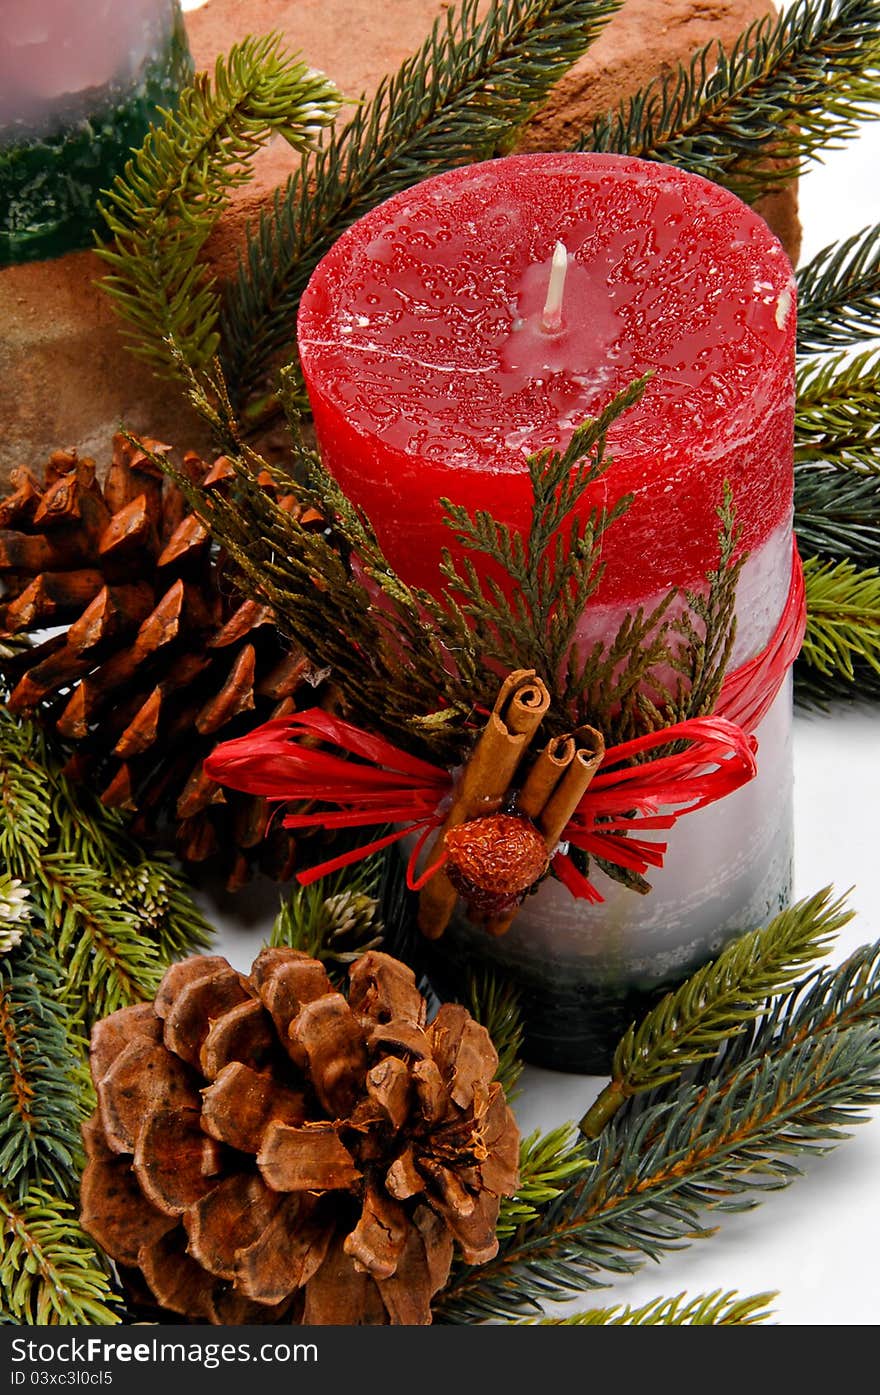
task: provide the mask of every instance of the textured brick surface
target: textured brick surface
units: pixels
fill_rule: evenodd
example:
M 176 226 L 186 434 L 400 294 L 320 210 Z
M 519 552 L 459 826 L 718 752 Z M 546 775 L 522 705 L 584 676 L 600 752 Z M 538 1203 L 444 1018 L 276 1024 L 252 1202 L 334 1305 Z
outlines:
M 205 444 L 201 428 L 185 407 L 175 386 L 161 384 L 123 348 L 114 313 L 94 283 L 102 268 L 91 252 L 81 252 L 57 260 L 0 270 L 0 479 L 14 465 L 39 463 L 56 447 L 72 445 L 103 462 L 119 422 L 180 446 Z M 433 21 L 448 7 L 437 0 L 394 0 L 393 7 L 370 0 L 211 0 L 186 18 L 196 62 L 203 68 L 244 34 L 277 30 L 315 66 L 328 71 L 349 97 L 373 91 L 380 80 L 420 44 Z M 583 61 L 568 74 L 524 138 L 526 150 L 566 146 L 589 120 L 707 41 L 731 42 L 746 24 L 769 9 L 765 0 L 628 0 Z M 289 172 L 295 157 L 280 140 L 259 155 L 254 181 L 241 192 L 212 244 L 211 255 L 221 273 L 232 268 L 245 225 Z M 795 259 L 799 238 L 795 191 L 789 188 L 761 209 Z

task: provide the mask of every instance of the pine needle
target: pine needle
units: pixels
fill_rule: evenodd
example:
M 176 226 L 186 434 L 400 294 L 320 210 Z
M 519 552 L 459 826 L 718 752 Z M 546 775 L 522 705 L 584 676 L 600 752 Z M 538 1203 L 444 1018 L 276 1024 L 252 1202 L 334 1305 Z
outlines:
M 595 1139 L 629 1096 L 677 1081 L 686 1070 L 716 1055 L 722 1043 L 744 1031 L 749 1023 L 764 1013 L 767 998 L 790 986 L 806 965 L 829 949 L 832 938 L 853 916 L 828 888 L 777 915 L 767 927 L 742 935 L 727 946 L 716 959 L 700 969 L 650 1011 L 641 1023 L 630 1027 L 615 1050 L 611 1080 L 580 1123 L 585 1137 Z
M 581 1178 L 593 1164 L 582 1139 L 574 1125 L 566 1124 L 544 1133 L 536 1132 L 520 1141 L 520 1181 L 515 1196 L 501 1198 L 496 1232 L 500 1238 L 511 1235 L 522 1226 L 536 1220 L 541 1210 Z
M 36 1188 L 19 1204 L 0 1193 L 0 1309 L 20 1325 L 111 1325 L 121 1320 L 110 1285 L 92 1244 L 76 1222 L 72 1205 L 53 1197 L 46 1189 Z
M 620 1325 L 752 1325 L 766 1321 L 773 1315 L 767 1305 L 778 1295 L 770 1292 L 742 1298 L 734 1291 L 716 1291 L 690 1299 L 683 1293 L 671 1298 L 658 1298 L 638 1307 L 620 1305 L 595 1309 L 565 1317 L 528 1320 L 526 1325 L 555 1326 Z
M 803 662 L 820 673 L 851 684 L 856 680 L 855 662 L 859 660 L 880 676 L 880 571 L 876 568 L 858 570 L 851 562 L 823 563 L 817 558 L 807 558 L 804 565 L 807 594 L 807 628 L 801 657 Z
M 806 462 L 798 465 L 795 471 L 795 503 L 794 526 L 802 555 L 820 554 L 823 559 L 846 561 L 866 567 L 880 565 L 880 474 L 867 474 L 840 463 Z
M 468 986 L 464 1000 L 475 1020 L 486 1028 L 498 1054 L 499 1062 L 495 1078 L 501 1082 L 508 1100 L 515 1098 L 517 1083 L 523 1069 L 521 1054 L 524 1030 L 518 992 L 509 982 L 502 979 L 487 965 L 469 974 Z
M 296 886 L 283 904 L 274 924 L 270 942 L 272 946 L 290 947 L 321 961 L 333 983 L 345 982 L 351 964 L 362 954 L 383 945 L 384 930 L 379 914 L 380 901 L 388 866 L 387 854 L 381 853 L 307 886 Z
M 860 121 L 877 114 L 879 53 L 880 4 L 872 0 L 798 0 L 777 17 L 769 16 L 753 23 L 728 52 L 715 42 L 706 45 L 673 75 L 655 80 L 594 124 L 578 143 L 577 149 L 618 152 L 674 164 L 727 186 L 748 202 L 802 172 L 811 158 L 855 135 Z
M 200 73 L 182 94 L 176 112 L 165 111 L 162 125 L 152 127 L 144 143 L 114 183 L 101 210 L 112 237 L 111 245 L 98 247 L 98 253 L 114 270 L 103 282 L 126 326 L 136 354 L 168 376 L 180 376 L 181 361 L 197 371 L 206 367 L 218 350 L 219 293 L 200 255 L 234 191 L 249 179 L 249 165 L 258 150 L 277 134 L 300 152 L 313 148 L 318 130 L 334 119 L 342 100 L 331 82 L 282 50 L 279 35 L 246 39 L 217 61 L 212 79 Z
M 797 342 L 799 354 L 855 346 L 862 338 L 880 335 L 880 225 L 876 225 L 823 249 L 797 273 L 798 297 Z
M 852 357 L 844 353 L 806 362 L 798 371 L 795 428 L 796 448 L 795 453 L 796 467 L 805 462 L 815 461 L 849 468 L 855 472 L 880 474 L 880 350 L 872 349 Z

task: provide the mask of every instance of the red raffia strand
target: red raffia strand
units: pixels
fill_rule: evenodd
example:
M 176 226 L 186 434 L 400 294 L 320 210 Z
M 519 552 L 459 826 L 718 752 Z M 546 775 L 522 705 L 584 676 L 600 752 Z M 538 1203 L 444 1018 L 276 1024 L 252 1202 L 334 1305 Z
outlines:
M 573 896 L 599 903 L 603 898 L 563 850 L 566 844 L 638 874 L 663 865 L 667 844 L 640 838 L 642 832 L 671 828 L 682 815 L 706 807 L 748 783 L 757 772 L 755 730 L 768 711 L 801 647 L 806 624 L 805 591 L 801 564 L 795 544 L 789 594 L 776 630 L 765 650 L 725 678 L 714 714 L 692 719 L 608 748 L 601 766 L 567 826 L 551 866 Z M 318 708 L 270 721 L 245 736 L 220 744 L 204 762 L 205 773 L 220 784 L 276 802 L 335 805 L 284 816 L 283 825 L 289 829 L 373 827 L 393 822 L 395 831 L 297 874 L 305 886 L 415 833 L 419 835 L 408 862 L 407 883 L 417 891 L 446 861 L 440 856 L 418 877 L 415 870 L 426 840 L 443 823 L 443 805 L 453 790 L 453 774 L 400 750 L 391 743 Z M 688 749 L 651 758 L 650 752 L 684 741 Z M 316 738 L 336 748 L 335 752 L 310 744 Z M 641 756 L 639 764 L 622 764 Z

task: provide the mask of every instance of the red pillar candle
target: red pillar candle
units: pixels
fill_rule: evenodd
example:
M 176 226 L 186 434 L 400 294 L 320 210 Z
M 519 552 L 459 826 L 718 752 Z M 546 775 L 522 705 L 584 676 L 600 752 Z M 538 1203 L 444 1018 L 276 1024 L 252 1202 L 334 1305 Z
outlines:
M 303 298 L 299 324 L 300 352 L 324 462 L 371 521 L 391 563 L 405 580 L 438 591 L 441 550 L 457 551 L 438 501 L 442 496 L 525 529 L 529 520 L 528 454 L 566 444 L 575 426 L 648 368 L 654 374 L 640 402 L 611 426 L 612 466 L 582 501 L 586 510 L 632 494 L 631 509 L 603 535 L 603 583 L 582 617 L 581 638 L 611 640 L 627 610 L 657 602 L 672 586 L 697 587 L 718 560 L 718 508 L 726 480 L 732 486 L 746 559 L 738 584 L 734 669 L 764 649 L 779 622 L 791 578 L 795 309 L 793 275 L 782 248 L 761 219 L 724 189 L 670 167 L 612 155 L 552 154 L 517 156 L 440 175 L 390 200 L 349 229 L 318 267 Z M 651 875 L 651 895 L 640 896 L 590 868 L 603 903 L 577 901 L 552 877 L 526 900 L 507 935 L 495 941 L 460 917 L 436 945 L 438 982 L 467 960 L 487 959 L 521 989 L 530 1058 L 551 1066 L 605 1070 L 613 1043 L 658 989 L 680 980 L 737 933 L 766 922 L 789 898 L 791 854 L 791 693 L 786 684 L 759 728 L 758 775 L 750 784 L 711 807 L 683 818 L 668 835 L 665 866 Z M 565 269 L 562 298 L 547 291 Z
M 514 156 L 437 176 L 389 200 L 348 229 L 318 267 L 302 299 L 298 345 L 324 461 L 352 498 L 365 509 L 393 566 L 406 580 L 437 591 L 441 549 L 455 542 L 442 520 L 441 496 L 524 528 L 530 515 L 526 455 L 565 444 L 575 426 L 648 368 L 655 374 L 641 402 L 611 427 L 613 469 L 584 501 L 584 508 L 631 492 L 635 498 L 624 522 L 604 535 L 601 603 L 629 605 L 676 585 L 693 585 L 716 562 L 717 509 L 725 478 L 733 485 L 744 549 L 754 553 L 791 515 L 794 294 L 791 268 L 778 241 L 755 213 L 717 185 L 670 167 L 614 155 L 550 154 Z M 540 325 L 556 243 L 568 249 L 561 328 L 549 333 Z

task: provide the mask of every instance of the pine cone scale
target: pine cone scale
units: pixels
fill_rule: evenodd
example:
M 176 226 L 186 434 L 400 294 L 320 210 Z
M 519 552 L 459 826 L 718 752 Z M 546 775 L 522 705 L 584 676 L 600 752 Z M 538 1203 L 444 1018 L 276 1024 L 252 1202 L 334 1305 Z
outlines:
M 139 1270 L 159 1305 L 194 1320 L 339 1322 L 367 1324 L 431 1322 L 431 1300 L 448 1276 L 455 1242 L 471 1264 L 494 1254 L 499 1195 L 515 1190 L 519 1134 L 493 1073 L 498 1059 L 483 1029 L 457 1008 L 424 1027 L 426 1009 L 410 969 L 372 950 L 351 965 L 349 999 L 332 989 L 323 966 L 292 950 L 264 950 L 246 979 L 217 956 L 178 963 L 166 973 L 152 1013 L 138 1010 L 100 1024 L 91 1049 L 101 1115 L 90 1123 L 82 1221 L 121 1265 Z

